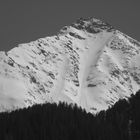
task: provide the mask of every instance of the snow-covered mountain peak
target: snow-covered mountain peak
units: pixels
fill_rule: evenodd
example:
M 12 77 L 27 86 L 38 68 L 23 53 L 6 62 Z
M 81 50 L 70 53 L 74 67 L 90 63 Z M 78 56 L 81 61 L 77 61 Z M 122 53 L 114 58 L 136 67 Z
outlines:
M 69 26 L 65 26 L 61 29 L 59 33 L 67 33 L 73 31 L 73 28 L 77 29 L 77 30 L 93 34 L 98 33 L 99 33 L 105 30 L 109 32 L 114 31 L 116 30 L 109 24 L 98 19 L 93 18 L 89 17 L 91 18 L 83 19 L 85 18 L 80 18 L 75 22 L 73 23 Z
M 74 23 L 71 25 L 74 27 L 81 30 L 84 30 L 90 33 L 98 33 L 102 31 L 103 30 L 112 31 L 114 28 L 110 25 L 109 24 L 98 19 L 92 18 L 85 19 L 81 18 L 79 19 Z
M 74 23 L 61 29 L 58 34 L 50 37 L 41 38 L 35 41 L 29 43 L 21 44 L 7 52 L 0 52 L 0 111 L 12 110 L 16 108 L 20 108 L 40 103 L 64 101 L 68 103 L 74 103 L 86 109 L 87 111 L 95 113 L 103 109 L 107 109 L 111 105 L 112 105 L 121 98 L 126 98 L 135 93 L 140 87 L 140 65 L 139 61 L 140 55 L 140 43 L 115 29 L 110 25 L 94 18 L 90 18 L 86 19 L 79 19 Z

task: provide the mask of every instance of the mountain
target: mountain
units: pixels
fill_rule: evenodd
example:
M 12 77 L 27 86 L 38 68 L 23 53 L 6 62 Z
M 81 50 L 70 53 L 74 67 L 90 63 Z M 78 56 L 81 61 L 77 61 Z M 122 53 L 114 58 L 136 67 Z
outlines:
M 69 26 L 63 27 L 56 35 L 49 37 L 41 38 L 35 41 L 29 43 L 21 44 L 7 52 L 0 52 L 0 111 L 7 111 L 42 103 L 49 102 L 56 102 L 63 101 L 69 103 L 67 104 L 75 103 L 83 108 L 88 112 L 96 113 L 97 112 L 108 108 L 120 99 L 128 97 L 140 89 L 140 65 L 139 61 L 140 57 L 140 43 L 137 41 L 119 31 L 107 23 L 94 18 L 85 19 L 81 18 Z

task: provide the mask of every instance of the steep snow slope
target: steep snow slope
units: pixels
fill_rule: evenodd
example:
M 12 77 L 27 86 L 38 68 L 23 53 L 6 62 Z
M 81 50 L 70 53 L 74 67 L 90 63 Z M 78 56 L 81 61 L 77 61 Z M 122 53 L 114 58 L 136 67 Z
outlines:
M 8 52 L 0 52 L 0 111 L 7 111 L 32 105 L 37 103 L 54 102 L 64 101 L 68 103 L 75 103 L 89 111 L 95 113 L 103 109 L 107 109 L 111 105 L 121 98 L 125 98 L 136 92 L 140 87 L 140 61 L 139 63 L 140 55 L 140 43 L 115 29 L 110 25 L 94 18 L 87 19 L 80 19 L 78 20 L 70 26 L 66 26 L 55 36 L 43 38 L 37 40 L 29 43 L 19 45 Z

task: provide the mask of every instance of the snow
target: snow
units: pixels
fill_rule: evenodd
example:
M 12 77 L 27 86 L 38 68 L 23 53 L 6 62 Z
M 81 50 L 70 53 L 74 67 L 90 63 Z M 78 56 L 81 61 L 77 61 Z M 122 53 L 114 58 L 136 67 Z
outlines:
M 29 106 L 37 103 L 56 102 L 63 101 L 69 103 L 75 103 L 83 108 L 88 112 L 97 113 L 98 111 L 106 109 L 121 98 L 126 98 L 135 93 L 140 87 L 140 66 L 139 59 L 140 47 L 139 42 L 122 33 L 119 31 L 114 29 L 109 25 L 99 20 L 94 19 L 84 19 L 77 22 L 60 30 L 57 36 L 45 37 L 29 43 L 20 44 L 19 46 L 14 48 L 8 52 L 0 52 L 0 111 L 6 111 Z

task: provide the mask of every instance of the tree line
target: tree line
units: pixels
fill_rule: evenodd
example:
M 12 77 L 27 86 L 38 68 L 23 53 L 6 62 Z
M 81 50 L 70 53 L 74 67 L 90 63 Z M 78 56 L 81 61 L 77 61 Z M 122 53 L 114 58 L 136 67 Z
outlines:
M 124 99 L 119 101 L 113 106 L 106 111 L 102 111 L 95 115 L 93 115 L 80 108 L 75 105 L 69 105 L 65 103 L 56 104 L 54 103 L 52 104 L 48 103 L 40 105 L 35 105 L 32 107 L 16 110 L 10 113 L 0 113 L 0 140 L 139 140 L 140 138 L 140 91 L 127 100 Z

